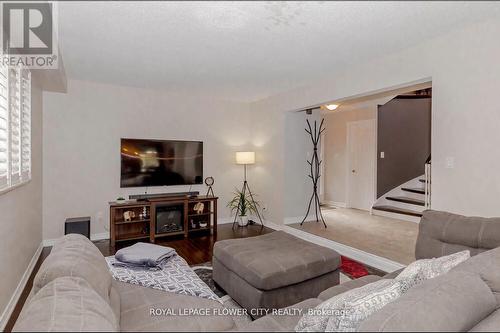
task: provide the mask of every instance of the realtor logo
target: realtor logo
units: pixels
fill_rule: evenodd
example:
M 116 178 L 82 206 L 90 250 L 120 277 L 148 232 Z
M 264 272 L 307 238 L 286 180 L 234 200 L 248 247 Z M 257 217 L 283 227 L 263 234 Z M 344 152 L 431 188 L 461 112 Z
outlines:
M 2 53 L 1 64 L 9 66 L 16 66 L 20 65 L 25 67 L 38 69 L 42 68 L 51 69 L 57 68 L 57 46 L 54 10 L 56 6 L 52 3 L 42 2 L 37 3 L 19 2 L 3 2 L 1 10 L 2 23 L 1 28 L 2 47 L 3 55 Z

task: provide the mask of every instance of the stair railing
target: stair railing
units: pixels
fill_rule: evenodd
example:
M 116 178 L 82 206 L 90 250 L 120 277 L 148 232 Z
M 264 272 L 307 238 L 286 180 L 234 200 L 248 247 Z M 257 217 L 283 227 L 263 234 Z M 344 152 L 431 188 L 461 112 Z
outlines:
M 430 210 L 431 206 L 431 163 L 429 158 L 425 165 L 425 187 L 424 185 L 425 191 L 425 208 Z

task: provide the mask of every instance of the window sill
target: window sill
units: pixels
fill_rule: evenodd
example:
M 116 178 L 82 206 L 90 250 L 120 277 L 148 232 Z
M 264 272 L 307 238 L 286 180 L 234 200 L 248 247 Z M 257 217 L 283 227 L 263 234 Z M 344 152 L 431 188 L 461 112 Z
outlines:
M 24 181 L 23 181 L 17 184 L 4 189 L 0 190 L 0 195 L 2 195 L 9 192 L 14 190 L 25 185 L 26 185 L 31 182 L 31 179 L 28 180 Z

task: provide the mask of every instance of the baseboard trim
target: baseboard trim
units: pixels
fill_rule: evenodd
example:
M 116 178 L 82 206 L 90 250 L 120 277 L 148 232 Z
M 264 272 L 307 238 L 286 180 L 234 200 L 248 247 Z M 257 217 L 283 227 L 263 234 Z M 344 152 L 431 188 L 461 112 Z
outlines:
M 110 238 L 110 236 L 109 232 L 102 232 L 104 233 L 91 234 L 91 239 L 92 241 L 96 241 L 108 239 Z M 234 218 L 227 217 L 225 218 L 218 218 L 217 223 L 218 225 L 227 224 L 233 223 Z M 47 239 L 43 240 L 43 247 L 53 246 L 56 241 L 59 238 L 54 238 L 56 239 Z
M 347 204 L 344 202 L 328 201 L 324 201 L 324 205 L 325 203 L 326 205 L 340 208 L 347 208 Z
M 102 232 L 104 233 L 100 233 L 91 235 L 91 240 L 94 241 L 109 239 L 110 239 L 110 233 L 108 232 Z
M 266 226 L 276 230 L 282 230 L 304 240 L 335 250 L 340 254 L 349 258 L 386 272 L 391 272 L 406 267 L 405 265 L 399 263 L 386 258 L 375 255 L 349 246 L 311 234 L 301 230 L 290 227 L 286 225 L 280 225 L 270 222 L 266 222 Z
M 217 225 L 230 224 L 234 223 L 234 216 L 232 217 L 218 218 L 217 221 Z M 253 220 L 256 224 L 260 224 L 258 217 L 253 216 L 249 216 L 250 220 Z M 264 225 L 266 222 L 267 221 L 264 221 Z
M 233 223 L 234 221 L 234 216 L 233 218 L 227 217 L 225 218 L 218 218 L 217 221 L 217 225 L 228 224 Z
M 301 223 L 304 219 L 304 218 L 303 214 L 302 216 L 290 217 L 285 217 L 284 220 L 284 224 L 287 225 Z M 339 208 L 347 208 L 346 203 L 341 202 L 327 201 L 323 201 L 323 205 L 324 204 L 328 206 Z M 307 222 L 312 221 L 316 221 L 316 217 L 314 212 L 310 212 L 306 219 L 305 220 Z
M 285 217 L 284 220 L 284 224 L 287 225 L 292 224 L 296 224 L 300 223 L 304 220 L 304 216 L 298 216 L 294 217 Z M 305 220 L 307 222 L 316 220 L 316 218 L 314 214 L 309 214 Z
M 110 238 L 110 236 L 109 232 L 102 232 L 104 233 L 91 234 L 90 238 L 92 242 L 93 241 L 96 241 L 108 239 Z M 43 240 L 43 247 L 53 246 L 56 241 L 59 238 L 54 238 L 56 239 L 47 239 Z
M 104 233 L 92 234 L 91 236 L 91 240 L 94 241 L 109 239 L 110 238 L 109 233 L 110 232 L 102 232 Z M 219 225 L 224 224 L 228 224 L 233 223 L 233 218 L 218 218 L 217 223 Z M 49 239 L 43 240 L 43 247 L 52 246 L 53 246 L 57 238 L 55 239 Z
M 25 288 L 28 281 L 41 254 L 43 247 L 43 242 L 41 242 L 30 262 L 22 277 L 9 301 L 6 306 L 0 318 L 0 331 L 4 331 L 7 324 L 19 300 L 22 293 Z

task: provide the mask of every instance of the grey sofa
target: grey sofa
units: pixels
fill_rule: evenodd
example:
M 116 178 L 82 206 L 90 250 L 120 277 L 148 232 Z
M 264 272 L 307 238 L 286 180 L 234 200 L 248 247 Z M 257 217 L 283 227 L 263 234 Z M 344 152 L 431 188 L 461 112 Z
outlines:
M 112 281 L 105 265 L 104 259 L 96 247 L 82 236 L 70 235 L 59 240 L 40 269 L 35 279 L 32 294 L 14 327 L 16 331 L 224 331 L 236 329 L 233 317 L 226 316 L 151 316 L 150 308 L 169 309 L 221 309 L 221 303 L 194 297 L 183 296 Z M 421 222 L 416 251 L 418 258 L 435 257 L 467 249 L 476 255 L 446 274 L 417 286 L 367 319 L 360 327 L 360 331 L 468 331 L 475 332 L 498 331 L 500 326 L 500 219 L 469 218 L 441 212 L 425 211 Z M 286 316 L 268 315 L 254 321 L 240 330 L 244 331 L 292 331 L 300 319 L 300 314 Z M 377 276 L 366 276 L 325 290 L 316 297 L 294 304 L 291 308 L 306 310 L 315 307 L 324 300 L 382 278 Z
M 360 331 L 496 331 L 500 330 L 500 218 L 466 217 L 449 213 L 429 210 L 424 212 L 419 227 L 419 233 L 416 246 L 416 259 L 437 257 L 469 249 L 473 257 L 456 267 L 452 271 L 437 278 L 426 281 L 370 317 L 360 326 Z M 400 271 L 396 271 L 383 277 L 369 275 L 328 289 L 319 294 L 317 298 L 309 299 L 290 307 L 304 311 L 315 307 L 325 300 L 349 290 L 385 278 L 394 278 Z M 293 331 L 301 317 L 301 313 L 291 316 L 268 315 L 254 321 L 243 329 L 249 331 Z
M 215 315 L 216 311 L 223 308 L 219 302 L 196 297 L 180 295 L 115 281 L 111 277 L 104 258 L 96 246 L 83 236 L 72 234 L 59 239 L 53 247 L 51 253 L 42 264 L 34 280 L 32 292 L 13 329 L 15 331 L 159 331 L 223 331 L 236 329 L 232 317 Z M 151 309 L 169 309 L 177 313 L 185 309 L 213 310 L 214 315 L 174 316 L 170 314 L 150 314 Z

